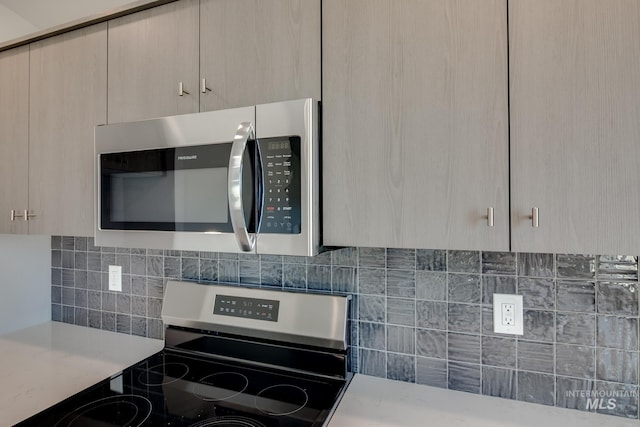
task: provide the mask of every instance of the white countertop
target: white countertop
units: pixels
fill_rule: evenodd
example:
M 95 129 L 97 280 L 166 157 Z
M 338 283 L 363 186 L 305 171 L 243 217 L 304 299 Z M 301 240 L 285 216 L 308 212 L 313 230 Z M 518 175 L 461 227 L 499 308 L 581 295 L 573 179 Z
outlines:
M 161 350 L 164 345 L 163 341 L 133 336 L 55 322 L 46 323 L 0 336 L 0 426 L 11 426 L 96 383 Z
M 617 417 L 559 408 L 442 389 L 360 375 L 355 375 L 329 424 L 332 427 L 389 427 L 393 426 L 412 427 L 436 426 L 457 427 L 590 427 L 638 427 L 639 421 Z

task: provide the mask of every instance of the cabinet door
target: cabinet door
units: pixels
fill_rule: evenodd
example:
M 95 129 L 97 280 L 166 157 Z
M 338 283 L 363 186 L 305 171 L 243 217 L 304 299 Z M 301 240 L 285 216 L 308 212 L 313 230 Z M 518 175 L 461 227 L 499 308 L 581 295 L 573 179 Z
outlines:
M 501 0 L 324 0 L 323 5 L 323 120 L 324 244 L 331 245 L 509 250 L 508 191 L 507 44 L 506 3 Z M 488 208 L 493 208 L 495 225 L 489 228 L 486 217 Z
M 319 100 L 321 95 L 321 4 L 320 0 L 201 0 L 200 49 L 201 77 L 205 79 L 208 90 L 201 94 L 201 111 L 213 110 L 310 97 Z
M 182 0 L 116 19 L 109 22 L 108 107 L 108 123 L 138 120 L 163 116 L 197 112 L 199 96 L 198 87 L 198 66 L 199 62 L 198 41 L 198 0 Z M 184 91 L 183 96 L 179 96 L 179 85 L 182 81 Z
M 516 251 L 613 254 L 640 253 L 640 193 L 637 186 L 640 181 L 640 47 L 640 2 L 624 0 L 509 0 L 511 106 L 512 248 Z M 529 217 L 534 206 L 539 209 L 539 226 L 534 228 Z
M 0 233 L 27 233 L 28 229 L 27 223 L 21 218 L 10 221 L 10 210 L 18 210 L 22 211 L 28 207 L 28 148 L 29 88 L 29 46 L 25 46 L 0 53 L 0 205 Z
M 106 106 L 107 38 L 106 23 L 104 23 L 40 41 L 32 44 L 30 58 L 30 80 L 29 205 L 31 212 L 37 215 L 29 221 L 29 233 L 82 236 L 93 236 L 94 218 L 94 183 L 93 140 L 94 126 L 106 123 Z

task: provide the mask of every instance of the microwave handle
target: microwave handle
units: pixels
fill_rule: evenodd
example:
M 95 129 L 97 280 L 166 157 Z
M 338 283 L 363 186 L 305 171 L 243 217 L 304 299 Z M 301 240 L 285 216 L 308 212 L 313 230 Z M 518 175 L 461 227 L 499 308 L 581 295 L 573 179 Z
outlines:
M 256 202 L 256 219 L 255 228 L 257 234 L 260 231 L 263 217 L 265 194 L 265 186 L 264 169 L 262 153 L 260 147 L 259 141 L 256 141 L 256 157 L 255 168 L 256 181 L 255 185 L 257 197 Z
M 250 235 L 248 231 L 244 215 L 242 195 L 242 189 L 243 185 L 242 178 L 243 157 L 247 144 L 250 139 L 255 139 L 255 132 L 253 124 L 249 122 L 244 122 L 239 125 L 233 141 L 229 160 L 228 175 L 228 198 L 231 222 L 233 230 L 239 245 L 242 251 L 248 252 L 253 250 L 255 246 L 255 235 Z

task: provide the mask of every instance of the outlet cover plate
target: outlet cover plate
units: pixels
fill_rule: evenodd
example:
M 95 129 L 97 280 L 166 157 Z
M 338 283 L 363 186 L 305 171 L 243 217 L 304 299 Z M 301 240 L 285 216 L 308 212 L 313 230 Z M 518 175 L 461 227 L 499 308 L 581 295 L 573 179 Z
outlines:
M 522 295 L 508 294 L 493 294 L 493 317 L 494 333 L 517 335 L 523 335 L 523 299 Z M 514 312 L 509 316 L 515 320 L 512 325 L 505 324 L 502 320 L 506 317 L 502 311 L 504 303 L 515 307 Z
M 113 291 L 122 292 L 122 266 L 111 265 L 108 267 L 109 275 L 109 290 Z

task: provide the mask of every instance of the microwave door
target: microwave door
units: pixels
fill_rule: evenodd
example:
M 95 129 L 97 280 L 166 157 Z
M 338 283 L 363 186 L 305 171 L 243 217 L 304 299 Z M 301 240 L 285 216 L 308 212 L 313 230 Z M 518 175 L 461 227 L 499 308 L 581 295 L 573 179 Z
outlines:
M 255 106 L 235 109 L 183 115 L 136 122 L 100 126 L 96 128 L 95 150 L 96 154 L 96 244 L 107 246 L 223 252 L 241 252 L 231 222 L 228 204 L 228 171 L 234 139 L 239 123 L 255 123 Z M 253 176 L 254 142 L 249 139 L 244 155 L 242 170 L 243 178 L 243 205 L 248 234 L 254 233 L 256 221 L 254 196 L 249 193 L 254 191 Z

